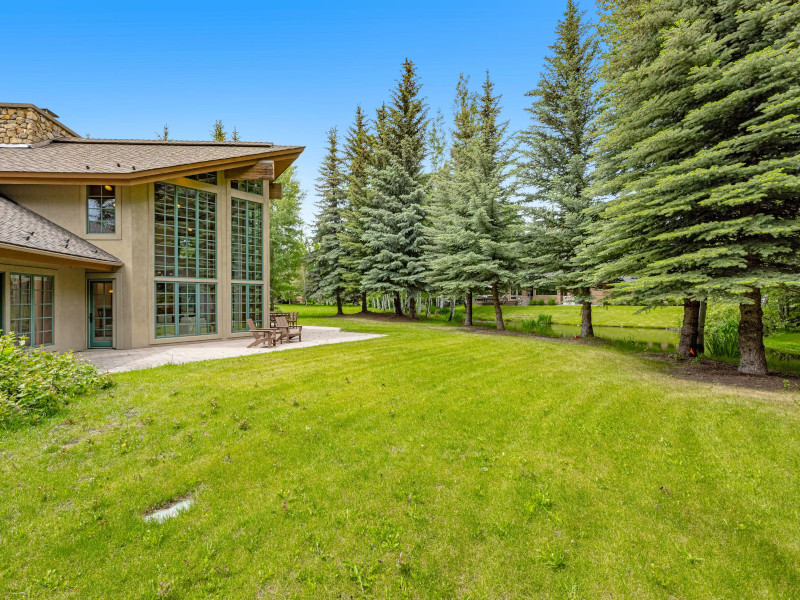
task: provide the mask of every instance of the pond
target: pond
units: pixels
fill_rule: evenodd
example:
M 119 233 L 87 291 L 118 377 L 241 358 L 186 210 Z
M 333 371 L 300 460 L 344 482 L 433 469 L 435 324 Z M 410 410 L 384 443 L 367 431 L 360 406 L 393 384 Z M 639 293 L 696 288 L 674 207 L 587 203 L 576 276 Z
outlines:
M 665 329 L 635 328 L 599 326 L 594 326 L 594 333 L 597 338 L 613 341 L 628 342 L 632 345 L 638 346 L 645 350 L 653 350 L 665 352 L 674 352 L 680 336 L 678 332 Z M 554 335 L 558 337 L 573 337 L 580 334 L 580 326 L 574 325 L 553 324 L 551 328 Z

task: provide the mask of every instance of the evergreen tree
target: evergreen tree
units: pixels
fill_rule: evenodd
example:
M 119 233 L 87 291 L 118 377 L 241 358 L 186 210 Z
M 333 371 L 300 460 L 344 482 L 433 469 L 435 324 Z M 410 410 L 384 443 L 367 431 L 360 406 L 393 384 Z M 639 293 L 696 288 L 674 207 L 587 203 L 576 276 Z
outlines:
M 165 123 L 163 127 L 162 133 L 156 133 L 156 138 L 157 140 L 166 141 L 169 139 L 169 131 L 168 124 Z
M 234 127 L 231 134 L 231 141 L 237 142 L 240 141 L 239 133 L 235 125 Z
M 401 165 L 412 178 L 421 180 L 423 165 L 426 153 L 427 108 L 420 94 L 422 87 L 413 62 L 407 59 L 403 63 L 401 77 L 392 93 L 392 99 L 388 111 L 387 135 L 385 141 L 387 150 L 400 161 Z
M 346 250 L 345 265 L 347 269 L 345 280 L 349 291 L 358 292 L 361 296 L 361 312 L 368 313 L 367 300 L 367 292 L 362 282 L 363 276 L 362 263 L 367 256 L 368 250 L 363 239 L 365 228 L 365 213 L 363 209 L 369 205 L 369 171 L 372 165 L 371 151 L 373 143 L 366 116 L 359 105 L 356 110 L 354 122 L 348 130 L 344 151 L 344 155 L 347 166 L 347 189 L 349 204 L 345 217 L 342 243 Z
M 360 262 L 364 275 L 364 285 L 367 289 L 394 293 L 395 314 L 402 314 L 400 295 L 404 289 L 409 299 L 409 317 L 416 318 L 416 294 L 424 288 L 423 235 L 424 208 L 425 200 L 423 167 L 427 122 L 427 108 L 420 94 L 421 86 L 413 63 L 407 59 L 403 62 L 403 71 L 395 89 L 389 106 L 382 106 L 377 113 L 374 151 L 376 168 L 372 171 L 370 179 L 371 204 L 360 209 L 364 214 L 365 227 L 363 241 L 370 255 Z
M 532 126 L 520 136 L 523 147 L 520 169 L 521 183 L 531 190 L 526 199 L 532 204 L 528 253 L 530 261 L 529 275 L 537 286 L 570 290 L 582 302 L 581 337 L 593 336 L 590 287 L 593 283 L 593 268 L 577 258 L 587 235 L 587 225 L 596 213 L 589 210 L 595 201 L 589 189 L 591 173 L 590 150 L 595 140 L 593 121 L 597 115 L 599 101 L 597 96 L 599 43 L 596 35 L 574 0 L 568 0 L 566 11 L 556 30 L 556 40 L 545 59 L 545 66 L 537 87 L 525 95 L 535 98 L 528 109 L 533 122 Z
M 303 293 L 301 282 L 305 250 L 305 243 L 303 237 L 303 222 L 300 214 L 302 203 L 305 198 L 305 192 L 301 189 L 295 166 L 291 166 L 276 180 L 282 184 L 282 198 L 270 201 L 270 288 L 273 295 L 280 298 L 292 297 Z
M 345 265 L 346 250 L 342 243 L 344 216 L 347 209 L 347 190 L 345 178 L 342 168 L 342 159 L 339 153 L 337 129 L 333 128 L 328 133 L 328 141 L 326 154 L 320 167 L 316 188 L 318 198 L 315 231 L 313 243 L 314 250 L 310 257 L 311 265 L 310 279 L 314 282 L 315 294 L 325 298 L 335 298 L 337 303 L 337 314 L 342 315 L 342 294 L 345 290 L 347 269 Z
M 472 326 L 472 292 L 480 289 L 480 284 L 469 279 L 465 266 L 473 263 L 475 258 L 468 234 L 470 227 L 469 203 L 466 197 L 460 196 L 455 191 L 456 181 L 462 182 L 467 176 L 467 172 L 474 167 L 467 145 L 473 143 L 478 131 L 477 99 L 475 94 L 469 90 L 468 79 L 461 75 L 457 84 L 454 108 L 454 127 L 451 133 L 450 156 L 434 173 L 431 184 L 431 197 L 428 207 L 430 225 L 427 229 L 426 261 L 428 269 L 427 277 L 430 283 L 443 293 L 452 298 L 465 297 L 465 326 Z
M 212 128 L 211 133 L 211 141 L 227 141 L 227 134 L 225 131 L 224 126 L 221 120 L 216 120 Z
M 504 328 L 499 293 L 500 288 L 517 280 L 520 252 L 518 241 L 519 221 L 516 209 L 511 199 L 514 189 L 510 181 L 511 152 L 506 133 L 507 123 L 499 121 L 500 112 L 499 97 L 494 94 L 494 87 L 487 72 L 481 95 L 477 97 L 469 92 L 465 78 L 460 80 L 457 89 L 455 125 L 451 154 L 451 167 L 447 179 L 439 183 L 440 196 L 433 208 L 429 268 L 432 280 L 441 288 L 452 293 L 462 293 L 467 296 L 465 325 L 471 324 L 471 292 L 491 288 L 498 330 Z
M 363 238 L 368 254 L 362 265 L 364 272 L 364 286 L 373 291 L 394 294 L 395 315 L 402 315 L 400 293 L 405 290 L 411 294 L 417 290 L 424 268 L 422 257 L 422 229 L 425 216 L 423 207 L 424 191 L 420 183 L 414 180 L 406 171 L 398 158 L 391 156 L 388 167 L 376 171 L 371 181 L 372 202 L 363 209 L 365 229 Z
M 800 244 L 797 195 L 800 169 L 796 159 L 800 146 L 797 100 L 800 89 L 798 37 L 800 18 L 798 3 L 786 0 L 707 3 L 699 1 L 663 6 L 664 20 L 657 32 L 657 57 L 639 64 L 624 63 L 625 47 L 639 43 L 649 48 L 654 42 L 638 33 L 655 22 L 652 11 L 643 10 L 634 18 L 619 18 L 614 24 L 618 30 L 617 45 L 610 71 L 619 77 L 611 84 L 613 104 L 608 115 L 609 131 L 600 148 L 605 152 L 605 177 L 610 187 L 620 190 L 603 227 L 613 270 L 627 263 L 640 278 L 621 287 L 632 294 L 654 298 L 688 291 L 695 301 L 706 297 L 740 303 L 740 372 L 755 374 L 767 372 L 763 344 L 761 287 L 798 283 L 798 252 Z M 645 98 L 626 98 L 636 87 Z

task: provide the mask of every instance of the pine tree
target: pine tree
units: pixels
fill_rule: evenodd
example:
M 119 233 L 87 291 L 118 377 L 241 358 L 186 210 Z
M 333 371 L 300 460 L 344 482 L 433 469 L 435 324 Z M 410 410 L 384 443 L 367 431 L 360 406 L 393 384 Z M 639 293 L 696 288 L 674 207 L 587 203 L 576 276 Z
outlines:
M 800 247 L 797 194 L 800 184 L 797 157 L 800 145 L 797 98 L 800 93 L 800 51 L 798 45 L 800 6 L 787 0 L 735 2 L 706 3 L 699 2 L 670 5 L 656 36 L 660 43 L 657 56 L 640 64 L 622 64 L 627 45 L 653 46 L 652 37 L 629 34 L 654 22 L 654 14 L 641 11 L 638 19 L 619 19 L 615 70 L 620 77 L 611 85 L 614 101 L 608 120 L 610 126 L 603 144 L 606 182 L 619 191 L 603 228 L 613 269 L 632 268 L 640 278 L 622 287 L 631 294 L 656 298 L 688 291 L 695 300 L 707 298 L 740 303 L 740 372 L 754 374 L 765 373 L 761 300 L 761 287 L 800 282 L 798 258 Z
M 412 178 L 421 180 L 423 165 L 426 153 L 425 141 L 426 137 L 428 108 L 420 94 L 422 85 L 419 80 L 414 63 L 408 59 L 403 62 L 401 77 L 392 93 L 392 99 L 389 109 L 386 142 L 386 149 L 399 160 L 401 165 Z
M 467 78 L 461 75 L 456 87 L 454 122 L 451 138 L 449 159 L 435 171 L 431 184 L 431 197 L 428 206 L 430 225 L 427 229 L 426 261 L 428 270 L 427 278 L 432 285 L 449 297 L 465 297 L 465 326 L 472 326 L 472 292 L 480 289 L 480 284 L 469 279 L 465 266 L 475 261 L 467 232 L 470 228 L 469 204 L 466 197 L 458 195 L 455 190 L 456 181 L 464 181 L 467 171 L 474 167 L 466 145 L 473 143 L 478 131 L 477 96 L 469 90 Z
M 169 139 L 169 131 L 168 124 L 165 123 L 163 127 L 162 133 L 156 133 L 156 138 L 157 140 L 166 141 Z
M 344 228 L 342 235 L 342 243 L 347 251 L 345 262 L 347 273 L 345 279 L 348 290 L 361 293 L 361 312 L 368 313 L 367 300 L 367 291 L 362 282 L 363 276 L 362 264 L 368 253 L 363 237 L 365 229 L 365 214 L 363 209 L 369 205 L 369 171 L 373 164 L 372 155 L 373 137 L 370 133 L 366 116 L 359 105 L 356 110 L 354 122 L 348 130 L 344 151 L 344 155 L 347 167 L 347 189 L 349 204 L 345 217 Z
M 416 294 L 424 288 L 423 229 L 425 196 L 423 167 L 427 122 L 427 108 L 420 94 L 421 86 L 413 63 L 407 59 L 403 62 L 403 71 L 395 89 L 389 106 L 383 106 L 377 111 L 374 151 L 376 167 L 370 177 L 371 205 L 362 208 L 366 225 L 363 240 L 370 255 L 360 263 L 365 274 L 363 279 L 366 289 L 394 293 L 395 314 L 402 314 L 400 295 L 405 290 L 409 299 L 409 317 L 416 318 Z
M 234 127 L 231 134 L 231 141 L 237 142 L 240 141 L 239 133 L 235 125 Z
M 537 286 L 570 290 L 582 302 L 581 337 L 593 336 L 590 287 L 593 283 L 593 268 L 577 258 L 587 233 L 587 227 L 595 213 L 588 209 L 595 203 L 589 188 L 591 177 L 590 151 L 596 137 L 592 123 L 598 113 L 597 81 L 599 77 L 597 61 L 599 50 L 598 38 L 574 0 L 568 0 L 566 11 L 556 30 L 556 40 L 545 59 L 545 66 L 537 87 L 525 95 L 535 98 L 528 109 L 533 122 L 531 127 L 520 136 L 523 148 L 520 169 L 521 182 L 532 191 L 527 196 L 532 215 L 528 247 L 530 262 L 529 275 Z
M 288 297 L 304 293 L 299 282 L 305 253 L 305 243 L 303 239 L 303 221 L 300 213 L 302 204 L 305 198 L 305 192 L 301 189 L 295 166 L 290 166 L 277 180 L 282 186 L 282 198 L 270 200 L 270 288 L 272 293 L 280 298 Z
M 387 168 L 379 170 L 374 174 L 371 183 L 372 202 L 363 209 L 365 227 L 363 239 L 369 254 L 363 263 L 365 287 L 373 291 L 394 294 L 395 314 L 402 315 L 400 296 L 401 291 L 414 292 L 419 284 L 424 268 L 422 257 L 422 229 L 425 216 L 423 207 L 424 193 L 422 186 L 409 175 L 396 157 L 391 157 Z
M 345 177 L 342 171 L 342 159 L 339 153 L 338 131 L 334 128 L 328 132 L 326 155 L 320 167 L 316 188 L 318 198 L 314 240 L 314 250 L 310 257 L 311 265 L 310 279 L 314 282 L 316 295 L 326 298 L 335 298 L 337 305 L 337 314 L 342 315 L 342 295 L 346 288 L 345 278 L 347 271 L 345 264 L 346 250 L 342 244 L 341 238 L 343 229 L 344 215 L 347 209 L 347 191 Z
M 221 120 L 216 120 L 211 131 L 211 137 L 212 141 L 227 141 L 227 134 L 225 131 L 224 126 Z
M 462 293 L 467 297 L 465 325 L 471 324 L 472 292 L 491 288 L 498 330 L 504 328 L 499 292 L 500 288 L 517 280 L 520 252 L 518 241 L 519 219 L 512 197 L 514 191 L 509 172 L 511 154 L 506 133 L 507 123 L 499 121 L 500 114 L 499 97 L 494 94 L 494 87 L 487 73 L 480 97 L 470 93 L 465 78 L 460 80 L 457 88 L 455 124 L 452 142 L 451 165 L 447 178 L 438 184 L 441 196 L 433 206 L 429 267 L 432 280 L 442 289 L 455 294 Z

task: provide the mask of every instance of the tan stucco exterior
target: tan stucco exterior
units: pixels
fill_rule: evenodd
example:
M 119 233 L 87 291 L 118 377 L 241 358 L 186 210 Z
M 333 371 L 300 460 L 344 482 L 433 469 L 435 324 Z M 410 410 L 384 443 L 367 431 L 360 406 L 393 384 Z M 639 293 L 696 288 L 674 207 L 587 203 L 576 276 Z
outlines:
M 264 181 L 264 196 L 231 190 L 224 171 L 217 171 L 217 186 L 185 178 L 166 180 L 170 183 L 216 193 L 217 222 L 217 278 L 212 280 L 199 280 L 176 278 L 155 278 L 154 270 L 154 183 L 117 187 L 116 234 L 87 234 L 86 185 L 60 185 L 0 184 L 0 193 L 117 257 L 124 265 L 109 272 L 94 270 L 91 265 L 86 267 L 62 265 L 45 257 L 40 260 L 21 260 L 0 249 L 0 273 L 5 273 L 5 280 L 1 328 L 7 332 L 10 327 L 9 293 L 8 276 L 12 273 L 46 274 L 54 276 L 54 344 L 48 348 L 59 351 L 82 350 L 88 347 L 88 280 L 113 280 L 114 348 L 127 349 L 167 343 L 188 342 L 245 336 L 249 333 L 233 333 L 231 325 L 231 196 L 264 203 L 264 245 L 263 280 L 246 282 L 264 285 L 264 303 L 269 303 L 269 218 L 268 181 Z M 158 279 L 167 281 L 216 283 L 217 287 L 217 333 L 212 335 L 162 338 L 155 338 L 155 284 Z

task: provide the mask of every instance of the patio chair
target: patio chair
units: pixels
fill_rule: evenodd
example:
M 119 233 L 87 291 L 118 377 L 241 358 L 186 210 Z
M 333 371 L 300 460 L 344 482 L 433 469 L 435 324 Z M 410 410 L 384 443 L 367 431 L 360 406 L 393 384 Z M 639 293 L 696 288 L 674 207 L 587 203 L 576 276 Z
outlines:
M 298 342 L 302 342 L 302 326 L 290 326 L 286 316 L 276 316 L 276 328 L 280 333 L 282 341 L 288 341 L 295 337 L 298 338 Z
M 277 340 L 282 338 L 281 332 L 275 329 L 267 328 L 257 328 L 253 320 L 248 317 L 247 322 L 248 327 L 255 340 L 246 347 L 251 348 L 266 343 L 267 347 L 274 347 Z
M 289 314 L 288 321 L 289 325 L 293 327 L 293 326 L 297 326 L 298 314 L 298 312 L 290 312 Z

